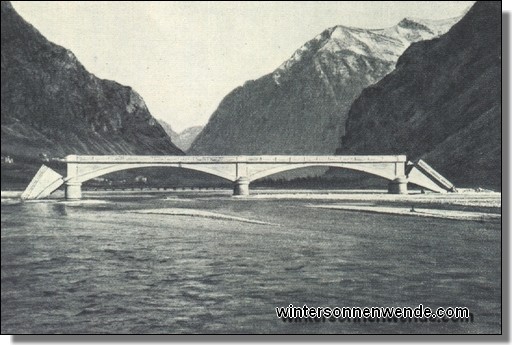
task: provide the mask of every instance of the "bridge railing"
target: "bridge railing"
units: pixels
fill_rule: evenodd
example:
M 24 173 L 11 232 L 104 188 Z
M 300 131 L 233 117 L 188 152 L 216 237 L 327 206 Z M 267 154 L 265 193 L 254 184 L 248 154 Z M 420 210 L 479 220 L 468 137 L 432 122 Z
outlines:
M 348 156 L 326 155 L 309 155 L 305 156 L 289 155 L 271 155 L 249 156 L 143 156 L 121 155 L 69 155 L 62 160 L 67 163 L 95 163 L 99 164 L 104 163 L 122 163 L 126 164 L 163 163 L 183 163 L 187 164 L 200 163 L 334 163 L 382 163 L 386 162 L 393 163 L 406 163 L 406 155 L 356 155 Z

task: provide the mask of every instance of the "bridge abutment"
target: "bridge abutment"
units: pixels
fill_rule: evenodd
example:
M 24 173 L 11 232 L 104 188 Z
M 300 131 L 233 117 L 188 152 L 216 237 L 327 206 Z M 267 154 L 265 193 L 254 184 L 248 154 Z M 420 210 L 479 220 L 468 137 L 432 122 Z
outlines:
M 233 195 L 238 196 L 246 196 L 250 194 L 249 191 L 249 185 L 250 181 L 248 178 L 244 177 L 239 177 L 234 183 L 234 188 Z
M 82 198 L 82 194 L 81 187 L 82 183 L 80 182 L 66 182 L 65 185 L 65 198 L 69 200 L 73 200 L 80 199 Z
M 391 194 L 407 194 L 408 192 L 407 185 L 408 181 L 406 177 L 405 176 L 403 177 L 399 177 L 389 182 L 388 187 L 388 193 Z

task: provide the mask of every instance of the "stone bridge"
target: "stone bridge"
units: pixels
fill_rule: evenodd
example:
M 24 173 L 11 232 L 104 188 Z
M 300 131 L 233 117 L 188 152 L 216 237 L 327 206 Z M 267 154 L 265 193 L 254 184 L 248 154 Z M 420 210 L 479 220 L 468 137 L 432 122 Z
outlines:
M 40 198 L 48 195 L 64 183 L 65 187 L 65 194 L 67 199 L 81 199 L 81 184 L 93 178 L 118 171 L 146 167 L 170 167 L 181 168 L 199 171 L 221 177 L 234 183 L 234 195 L 249 195 L 249 182 L 274 174 L 290 170 L 308 167 L 329 167 L 350 169 L 367 173 L 381 177 L 390 181 L 388 188 L 389 193 L 398 194 L 407 193 L 407 186 L 408 180 L 406 176 L 407 164 L 406 156 L 400 155 L 308 156 L 160 156 L 103 155 L 70 155 L 59 161 L 67 163 L 67 176 L 63 177 L 47 167 L 43 166 L 24 193 L 24 198 Z M 424 180 L 417 179 L 425 188 L 441 192 L 439 186 L 421 176 Z

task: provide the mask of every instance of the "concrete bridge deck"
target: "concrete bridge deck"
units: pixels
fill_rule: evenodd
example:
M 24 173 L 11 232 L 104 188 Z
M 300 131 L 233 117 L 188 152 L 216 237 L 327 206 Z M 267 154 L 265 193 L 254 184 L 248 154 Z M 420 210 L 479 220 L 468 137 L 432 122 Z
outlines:
M 59 161 L 70 163 L 132 163 L 136 164 L 149 163 L 316 163 L 320 162 L 329 163 L 335 162 L 340 163 L 352 163 L 363 162 L 367 163 L 372 162 L 376 163 L 389 162 L 404 163 L 408 160 L 405 155 L 352 155 L 348 156 L 338 155 L 262 155 L 212 156 L 158 156 L 136 155 L 69 155 Z

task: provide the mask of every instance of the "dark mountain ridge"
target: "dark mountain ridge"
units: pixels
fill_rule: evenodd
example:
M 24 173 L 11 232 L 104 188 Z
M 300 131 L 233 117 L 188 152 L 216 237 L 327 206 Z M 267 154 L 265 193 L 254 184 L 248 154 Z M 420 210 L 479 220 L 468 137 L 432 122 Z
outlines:
M 69 50 L 50 42 L 20 16 L 16 12 L 9 1 L 1 1 L 1 100 L 2 155 L 14 156 L 15 162 L 21 160 L 32 160 L 40 154 L 46 154 L 52 156 L 63 156 L 69 154 L 184 154 L 171 141 L 159 123 L 152 117 L 143 100 L 131 87 L 121 85 L 113 81 L 100 79 L 89 73 Z
M 395 70 L 376 84 L 365 89 L 351 107 L 348 115 L 346 135 L 342 137 L 341 154 L 406 154 L 411 158 L 423 158 L 458 185 L 490 185 L 499 186 L 501 182 L 501 2 L 477 2 L 463 18 L 441 37 L 412 44 L 399 59 Z

